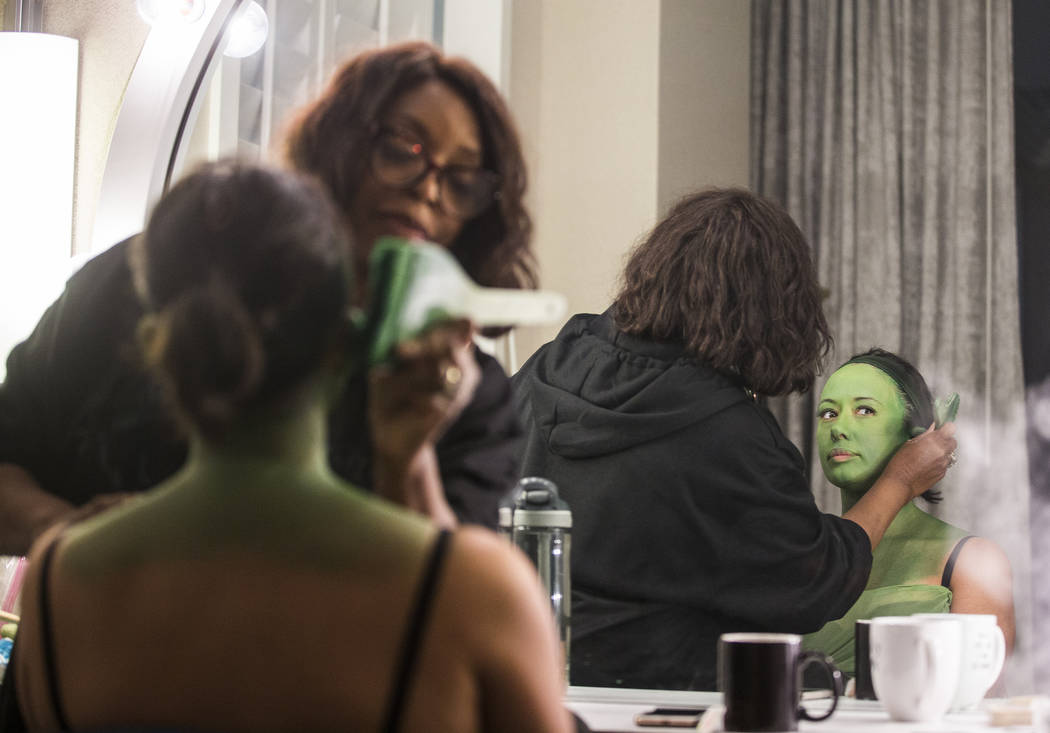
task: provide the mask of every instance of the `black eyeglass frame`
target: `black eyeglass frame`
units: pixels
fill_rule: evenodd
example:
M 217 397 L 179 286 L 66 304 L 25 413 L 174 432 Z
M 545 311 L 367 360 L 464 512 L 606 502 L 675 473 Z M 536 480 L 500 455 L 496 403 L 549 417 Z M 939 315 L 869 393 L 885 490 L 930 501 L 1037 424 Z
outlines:
M 372 138 L 369 148 L 369 168 L 375 180 L 383 185 L 406 190 L 418 184 L 432 171 L 436 172 L 438 188 L 438 202 L 445 211 L 466 220 L 473 218 L 487 209 L 492 203 L 500 198 L 499 186 L 501 178 L 498 173 L 485 168 L 453 164 L 439 165 L 433 161 L 425 143 L 412 133 L 395 127 L 384 126 L 377 129 Z M 383 138 L 399 138 L 413 141 L 420 146 L 420 152 L 416 154 L 425 164 L 419 172 L 410 178 L 403 180 L 395 180 L 383 175 L 380 159 Z M 452 194 L 447 193 L 446 181 L 449 171 L 468 171 L 486 183 L 487 189 L 469 209 L 450 204 Z

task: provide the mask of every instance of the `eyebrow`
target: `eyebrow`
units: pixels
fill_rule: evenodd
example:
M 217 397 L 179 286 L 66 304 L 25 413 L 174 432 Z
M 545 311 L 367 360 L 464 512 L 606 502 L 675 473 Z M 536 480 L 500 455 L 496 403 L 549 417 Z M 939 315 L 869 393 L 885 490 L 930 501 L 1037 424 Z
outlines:
M 853 401 L 866 400 L 875 402 L 881 405 L 883 403 L 878 399 L 873 397 L 863 396 L 858 396 L 851 398 Z M 823 405 L 826 403 L 837 406 L 839 403 L 838 401 L 830 398 L 821 398 L 819 405 Z

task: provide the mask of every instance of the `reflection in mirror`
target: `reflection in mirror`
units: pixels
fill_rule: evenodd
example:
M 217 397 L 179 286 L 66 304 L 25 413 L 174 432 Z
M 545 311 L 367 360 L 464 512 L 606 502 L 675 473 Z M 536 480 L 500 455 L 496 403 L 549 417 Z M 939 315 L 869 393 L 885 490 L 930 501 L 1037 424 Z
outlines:
M 232 155 L 251 160 L 272 157 L 272 147 L 279 139 L 282 124 L 290 113 L 317 95 L 338 63 L 358 51 L 403 40 L 420 39 L 441 42 L 441 3 L 434 0 L 282 0 L 279 4 L 271 0 L 266 6 L 271 28 L 263 49 L 242 59 L 216 55 L 210 70 L 210 83 L 197 111 L 195 124 L 180 154 L 180 171 L 189 170 L 195 162 Z
M 991 538 L 1006 548 L 1014 573 L 1018 648 L 1007 669 L 1007 694 L 1031 692 L 1037 669 L 1029 526 L 1036 509 L 1027 473 L 1017 304 L 1016 237 L 1013 231 L 1009 6 L 980 3 L 943 4 L 922 19 L 872 15 L 872 3 L 751 3 L 752 11 L 768 17 L 743 20 L 746 33 L 769 34 L 749 52 L 755 86 L 739 86 L 758 118 L 743 180 L 725 176 L 713 152 L 692 168 L 691 188 L 717 183 L 750 183 L 785 203 L 814 245 L 839 351 L 828 359 L 829 368 L 873 344 L 899 350 L 917 362 L 938 392 L 961 391 L 959 463 L 943 486 L 947 498 L 934 512 L 945 520 Z M 602 41 L 587 33 L 584 19 L 576 36 L 544 24 L 559 11 L 543 3 L 540 18 L 525 18 L 540 27 L 535 55 L 520 57 L 517 6 L 511 99 L 535 153 L 531 169 L 543 285 L 569 294 L 573 312 L 601 312 L 609 304 L 624 252 L 667 210 L 660 182 L 670 179 L 661 150 L 665 104 L 679 88 L 664 85 L 663 66 L 631 58 L 656 79 L 660 94 L 647 98 L 645 79 L 621 70 L 617 61 L 640 47 L 662 49 L 692 32 L 694 45 L 704 45 L 704 27 L 632 19 L 632 41 L 593 53 Z M 774 406 L 785 431 L 811 457 L 815 406 L 802 400 Z M 895 73 L 867 90 L 835 96 L 844 83 L 862 83 L 835 61 L 837 57 L 862 59 L 855 76 L 881 62 Z M 718 104 L 724 122 L 715 135 L 694 134 L 694 147 L 678 151 L 683 158 L 713 142 L 724 147 L 743 123 L 729 124 L 731 105 Z M 555 332 L 518 330 L 517 338 L 522 361 Z M 819 502 L 827 511 L 839 512 L 838 499 L 811 461 Z M 607 10 L 602 31 L 614 35 L 623 10 Z M 904 131 L 882 134 L 874 124 L 911 119 Z M 697 86 L 713 68 L 726 75 L 725 64 L 696 67 Z M 590 93 L 606 94 L 601 111 L 592 113 Z M 973 104 L 953 95 L 962 88 L 978 95 Z M 984 49 L 975 55 L 963 51 L 970 42 Z M 674 12 L 680 4 L 665 2 L 660 12 Z M 601 69 L 586 63 L 592 55 L 602 58 Z M 623 171 L 630 170 L 632 187 L 625 185 Z M 656 119 L 636 115 L 641 107 Z
M 837 343 L 828 366 L 838 366 L 852 354 L 876 345 L 898 352 L 917 365 L 937 393 L 959 392 L 963 405 L 957 421 L 958 463 L 938 485 L 945 501 L 921 506 L 944 521 L 992 541 L 1003 548 L 1012 571 L 1018 645 L 1005 670 L 1005 692 L 1032 690 L 1035 658 L 1029 522 L 1032 499 L 1025 442 L 1024 391 L 1020 341 L 1013 152 L 1011 9 L 1008 4 L 961 3 L 901 6 L 891 9 L 866 3 L 805 4 L 805 8 L 773 2 L 755 2 L 752 44 L 753 106 L 752 183 L 759 190 L 785 202 L 811 240 L 821 280 L 829 294 L 825 306 Z M 809 458 L 818 501 L 837 512 L 838 492 L 821 479 L 818 456 L 812 445 L 816 393 L 772 404 L 782 425 Z M 951 609 L 964 610 L 968 601 L 958 592 Z
M 1020 375 L 1011 204 L 1005 160 L 1010 155 L 1009 80 L 1009 7 L 967 1 L 909 26 L 916 35 L 902 47 L 901 17 L 868 15 L 868 3 L 841 3 L 835 16 L 826 4 L 719 1 L 611 4 L 589 0 L 518 0 L 505 53 L 511 59 L 509 95 L 530 155 L 531 192 L 543 286 L 568 294 L 573 312 L 601 312 L 609 304 L 625 252 L 680 195 L 705 185 L 749 185 L 784 202 L 814 246 L 838 350 L 829 364 L 877 343 L 915 358 L 937 389 L 963 392 L 959 460 L 937 515 L 1003 543 L 1013 566 L 1018 619 L 1017 651 L 1008 667 L 1006 692 L 1023 693 L 1050 681 L 1050 663 L 1035 657 L 1028 523 L 1039 507 L 1032 503 L 1026 466 Z M 441 41 L 443 2 L 358 0 L 281 0 L 279 12 L 270 12 L 271 36 L 257 56 L 217 62 L 182 159 L 186 169 L 196 160 L 224 155 L 267 156 L 288 112 L 315 94 L 338 59 L 363 47 L 414 37 Z M 824 49 L 838 49 L 855 33 L 865 70 L 881 60 L 895 69 L 886 84 L 844 93 L 852 78 Z M 805 399 L 772 405 L 785 431 L 812 461 L 815 404 Z M 937 96 L 972 87 L 978 97 L 972 117 L 947 113 L 934 125 L 936 107 L 967 102 Z M 517 363 L 555 335 L 557 329 L 533 328 L 516 332 Z M 959 151 L 990 158 L 985 176 L 962 194 L 955 184 L 970 175 Z M 811 461 L 817 499 L 827 511 L 838 512 L 838 499 Z M 914 119 L 903 133 L 885 134 L 869 126 L 883 117 L 906 119 Z M 901 90 L 905 63 L 930 63 L 907 79 L 944 81 Z M 927 61 L 908 54 L 936 42 L 946 56 Z M 925 174 L 944 170 L 952 186 L 930 190 Z M 989 52 L 962 53 L 954 44 L 967 37 Z M 950 126 L 962 120 L 977 127 L 949 139 Z M 950 85 L 934 62 L 957 75 Z M 1004 438 L 1011 455 L 992 451 Z M 929 138 L 915 137 L 929 122 Z

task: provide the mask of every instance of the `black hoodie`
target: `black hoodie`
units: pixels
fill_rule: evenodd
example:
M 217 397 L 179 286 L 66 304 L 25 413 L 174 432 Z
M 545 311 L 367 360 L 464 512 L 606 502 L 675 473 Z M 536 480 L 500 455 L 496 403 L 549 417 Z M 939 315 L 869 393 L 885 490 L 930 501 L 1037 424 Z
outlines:
M 865 586 L 872 562 L 868 536 L 856 523 L 818 511 L 805 477 L 803 460 L 767 410 L 751 397 L 740 382 L 688 358 L 681 344 L 651 343 L 619 332 L 610 313 L 573 316 L 555 340 L 541 348 L 513 378 L 517 409 L 527 432 L 523 473 L 554 480 L 573 512 L 571 681 L 573 685 L 715 690 L 716 642 L 722 632 L 756 630 L 805 633 L 845 613 Z

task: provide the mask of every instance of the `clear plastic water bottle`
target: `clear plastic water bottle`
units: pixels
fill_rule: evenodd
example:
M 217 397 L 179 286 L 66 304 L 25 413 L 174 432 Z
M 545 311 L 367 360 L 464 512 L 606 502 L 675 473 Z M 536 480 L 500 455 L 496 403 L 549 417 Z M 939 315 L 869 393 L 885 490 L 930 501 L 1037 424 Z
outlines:
M 515 491 L 512 540 L 534 563 L 544 587 L 548 593 L 566 659 L 566 679 L 568 679 L 571 630 L 571 589 L 570 566 L 572 515 L 567 504 L 559 498 L 556 485 L 547 479 L 536 477 L 526 477 L 519 482 Z

